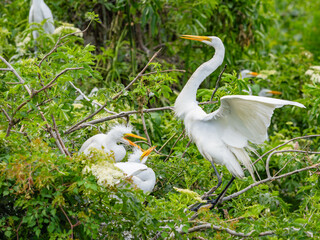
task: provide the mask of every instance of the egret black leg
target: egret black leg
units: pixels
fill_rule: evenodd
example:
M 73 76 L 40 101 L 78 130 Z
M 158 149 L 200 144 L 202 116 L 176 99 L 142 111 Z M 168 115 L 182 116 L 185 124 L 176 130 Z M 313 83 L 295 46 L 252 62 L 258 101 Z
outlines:
M 220 175 L 215 166 L 213 162 L 211 162 L 212 166 L 213 167 L 218 180 L 218 183 L 216 187 L 215 186 L 215 190 L 220 187 L 221 183 L 222 185 L 222 180 Z
M 209 204 L 211 204 L 213 205 L 209 208 L 212 209 L 213 209 L 219 201 L 222 196 L 224 196 L 225 193 L 232 183 L 234 181 L 235 177 L 233 175 L 231 179 L 226 186 L 218 196 L 216 199 L 209 200 L 205 203 L 201 203 L 194 207 L 189 210 L 194 211 L 198 211 L 201 206 Z M 220 184 L 221 186 L 221 183 Z
M 222 196 L 224 196 L 225 193 L 230 186 L 234 180 L 235 178 L 233 175 L 231 179 L 221 193 L 219 194 L 217 198 L 209 201 L 207 202 L 212 204 L 212 207 L 211 205 L 210 209 L 214 208 L 216 204 L 217 204 Z

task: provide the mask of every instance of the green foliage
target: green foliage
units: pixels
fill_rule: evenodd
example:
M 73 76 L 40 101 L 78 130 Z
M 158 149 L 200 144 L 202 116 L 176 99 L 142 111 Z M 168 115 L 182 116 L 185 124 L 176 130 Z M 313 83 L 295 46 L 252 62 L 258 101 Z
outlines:
M 212 101 L 218 101 L 222 96 L 234 94 L 247 94 L 248 86 L 256 94 L 263 88 L 282 91 L 280 98 L 302 102 L 307 108 L 285 107 L 275 111 L 269 130 L 269 141 L 254 147 L 260 155 L 292 138 L 308 134 L 319 134 L 320 116 L 319 112 L 320 96 L 319 83 L 306 73 L 310 66 L 319 64 L 319 43 L 318 39 L 319 3 L 314 1 L 232 0 L 172 1 L 157 0 L 137 1 L 124 0 L 108 1 L 101 0 L 87 1 L 46 1 L 53 13 L 58 33 L 45 35 L 40 23 L 36 29 L 40 35 L 36 43 L 32 38 L 32 30 L 27 22 L 29 0 L 6 1 L 0 5 L 0 55 L 9 62 L 26 84 L 10 84 L 19 81 L 12 71 L 0 71 L 0 239 L 7 239 L 83 239 L 124 239 L 130 236 L 134 239 L 151 239 L 155 237 L 173 239 L 203 238 L 208 239 L 235 239 L 228 232 L 211 229 L 186 235 L 176 232 L 179 227 L 185 233 L 191 228 L 205 222 L 247 234 L 253 231 L 252 238 L 257 239 L 260 232 L 275 231 L 274 236 L 265 236 L 260 239 L 306 239 L 319 233 L 319 172 L 311 170 L 302 172 L 256 186 L 212 210 L 201 209 L 195 223 L 187 220 L 194 214 L 186 209 L 217 183 L 211 164 L 203 158 L 196 147 L 183 132 L 183 123 L 175 118 L 171 110 L 144 113 L 145 122 L 152 144 L 161 148 L 160 154 L 151 154 L 147 164 L 156 172 L 157 182 L 154 191 L 147 195 L 131 186 L 130 180 L 121 180 L 121 185 L 99 185 L 97 177 L 83 169 L 104 162 L 113 163 L 113 157 L 96 151 L 90 158 L 77 154 L 82 143 L 95 134 L 108 131 L 113 124 L 129 122 L 143 136 L 144 128 L 140 110 L 171 106 L 185 82 L 199 65 L 213 56 L 213 50 L 199 43 L 178 39 L 181 34 L 218 35 L 225 43 L 227 67 Z M 319 154 L 291 153 L 274 154 L 269 162 L 270 173 L 279 175 L 319 163 Z M 95 103 L 104 104 L 106 109 L 117 113 L 131 111 L 139 112 L 128 117 L 89 125 L 70 133 L 69 128 L 98 109 Z M 309 138 L 289 143 L 277 150 L 298 149 L 309 151 L 320 151 L 319 138 Z M 210 101 L 221 66 L 215 73 L 209 76 L 198 91 L 198 102 Z M 226 195 L 235 193 L 255 183 L 247 172 L 245 179 L 235 181 Z M 138 74 L 159 46 L 164 47 L 159 55 L 129 89 L 123 90 Z M 238 79 L 237 73 L 244 68 L 263 73 L 262 78 Z M 75 100 L 79 94 L 69 82 L 88 95 L 95 86 L 100 90 L 88 100 Z M 265 159 L 255 165 L 262 180 L 267 177 Z M 57 132 L 71 154 L 67 157 L 57 142 Z M 223 185 L 231 176 L 225 167 L 217 166 L 223 177 Z M 103 110 L 88 121 L 111 116 L 107 111 Z M 217 109 L 219 104 L 201 105 L 207 113 Z M 86 32 L 64 36 L 84 29 L 91 23 Z M 182 194 L 173 188 L 188 189 Z M 12 127 L 5 113 L 14 120 Z M 123 94 L 113 100 L 117 93 L 124 90 Z M 33 90 L 30 95 L 26 90 L 26 85 Z M 144 142 L 140 145 L 145 149 L 150 146 Z M 1 60 L 0 68 L 8 68 Z M 47 90 L 37 92 L 45 86 Z M 176 70 L 186 69 L 185 73 Z M 252 160 L 258 159 L 252 154 Z

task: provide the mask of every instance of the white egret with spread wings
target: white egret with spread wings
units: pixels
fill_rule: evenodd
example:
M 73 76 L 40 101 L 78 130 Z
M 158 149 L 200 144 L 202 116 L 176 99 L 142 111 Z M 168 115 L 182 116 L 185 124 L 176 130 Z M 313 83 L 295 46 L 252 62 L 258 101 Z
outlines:
M 257 96 L 243 95 L 235 95 L 225 96 L 220 99 L 220 108 L 213 112 L 208 114 L 198 105 L 196 98 L 197 90 L 204 79 L 217 69 L 223 62 L 225 53 L 225 49 L 221 39 L 215 36 L 199 36 L 185 35 L 181 38 L 200 41 L 214 48 L 215 52 L 214 56 L 209 60 L 198 67 L 192 75 L 180 93 L 175 102 L 174 109 L 176 115 L 183 120 L 187 132 L 190 138 L 194 141 L 203 157 L 210 161 L 218 178 L 219 182 L 217 188 L 221 183 L 221 177 L 214 165 L 214 163 L 226 166 L 229 171 L 233 176 L 231 180 L 215 200 L 209 201 L 212 204 L 211 209 L 216 204 L 232 182 L 235 177 L 242 178 L 245 176 L 240 163 L 244 165 L 254 178 L 254 168 L 247 151 L 249 146 L 249 141 L 255 144 L 262 144 L 267 138 L 267 132 L 274 109 L 287 105 L 291 105 L 301 107 L 305 107 L 301 104 L 296 102 L 270 98 Z

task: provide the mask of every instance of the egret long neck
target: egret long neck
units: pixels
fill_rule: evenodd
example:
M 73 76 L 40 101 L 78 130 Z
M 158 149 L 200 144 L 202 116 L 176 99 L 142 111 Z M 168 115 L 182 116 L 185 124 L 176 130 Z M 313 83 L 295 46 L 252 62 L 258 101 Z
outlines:
M 188 110 L 188 104 L 191 108 L 192 105 L 197 104 L 196 98 L 196 94 L 198 89 L 200 85 L 205 79 L 209 75 L 217 69 L 222 63 L 224 58 L 225 50 L 224 46 L 222 43 L 218 45 L 220 46 L 215 46 L 215 53 L 213 58 L 199 66 L 195 72 L 192 75 L 184 87 L 176 100 L 175 105 L 175 109 L 177 116 L 182 117 Z

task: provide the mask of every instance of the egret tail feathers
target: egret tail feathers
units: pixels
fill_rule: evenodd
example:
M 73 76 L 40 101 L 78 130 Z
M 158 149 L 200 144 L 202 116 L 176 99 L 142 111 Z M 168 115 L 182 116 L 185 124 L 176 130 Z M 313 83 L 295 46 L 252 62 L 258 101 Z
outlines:
M 254 180 L 255 181 L 256 181 L 255 177 L 254 172 L 256 173 L 259 179 L 260 179 L 260 177 L 254 165 L 253 165 L 251 160 L 248 154 L 244 149 L 238 148 L 232 148 L 231 150 L 236 157 L 248 170 L 250 174 Z

